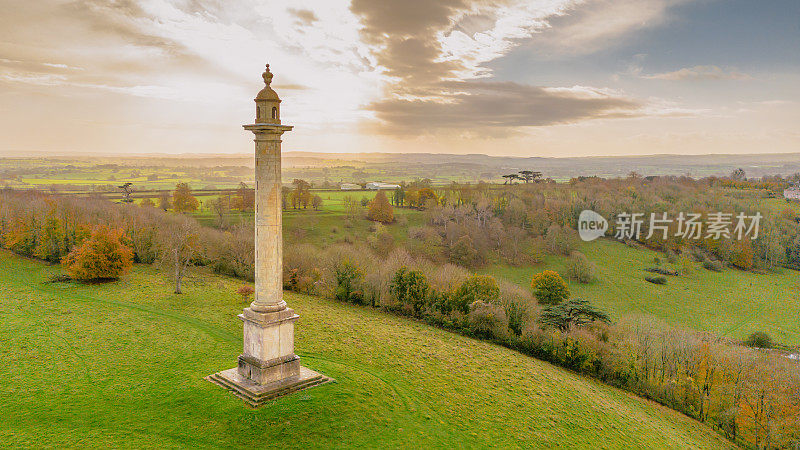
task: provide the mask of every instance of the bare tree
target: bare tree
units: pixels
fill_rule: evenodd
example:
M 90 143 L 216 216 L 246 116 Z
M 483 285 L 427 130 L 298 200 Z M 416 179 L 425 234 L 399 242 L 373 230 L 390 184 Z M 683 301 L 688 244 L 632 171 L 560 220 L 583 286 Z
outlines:
M 160 262 L 164 269 L 170 272 L 175 285 L 174 293 L 182 294 L 182 281 L 187 274 L 194 259 L 200 249 L 199 238 L 199 225 L 192 219 L 181 217 L 175 217 L 164 227 L 160 230 L 159 245 L 161 252 Z
M 133 190 L 133 185 L 131 182 L 127 182 L 117 187 L 119 187 L 123 192 L 123 198 L 121 201 L 124 203 L 130 203 L 134 201 L 132 200 L 130 196 Z
M 165 191 L 159 193 L 159 208 L 166 212 L 168 209 L 172 208 L 171 200 L 171 196 L 169 192 Z
M 210 201 L 209 204 L 210 209 L 216 214 L 217 218 L 217 228 L 224 228 L 226 225 L 225 219 L 225 215 L 229 213 L 231 209 L 231 200 L 229 196 L 220 195 L 220 196 Z

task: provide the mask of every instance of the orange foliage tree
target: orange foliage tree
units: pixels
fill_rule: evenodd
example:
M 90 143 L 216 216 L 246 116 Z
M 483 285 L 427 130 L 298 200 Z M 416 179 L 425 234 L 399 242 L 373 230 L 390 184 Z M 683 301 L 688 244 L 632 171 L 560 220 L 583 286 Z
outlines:
M 367 217 L 371 220 L 383 223 L 390 223 L 394 221 L 394 216 L 393 209 L 383 190 L 379 190 L 369 206 Z
M 737 267 L 744 270 L 749 270 L 753 268 L 754 264 L 754 251 L 749 239 L 738 242 L 735 246 L 733 253 L 732 263 Z
M 133 250 L 125 243 L 127 237 L 121 228 L 110 228 L 104 225 L 97 225 L 93 229 L 89 238 L 77 245 L 64 258 L 62 262 L 70 276 L 79 280 L 110 279 L 116 279 L 129 270 L 132 265 L 133 257 Z

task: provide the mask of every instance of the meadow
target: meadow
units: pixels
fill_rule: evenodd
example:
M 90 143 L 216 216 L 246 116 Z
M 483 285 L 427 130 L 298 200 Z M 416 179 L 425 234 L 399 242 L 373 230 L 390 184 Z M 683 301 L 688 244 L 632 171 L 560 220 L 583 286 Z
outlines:
M 662 406 L 501 347 L 471 339 L 376 310 L 303 295 L 285 294 L 287 301 L 301 316 L 296 333 L 296 350 L 306 366 L 335 378 L 336 382 L 297 393 L 253 411 L 228 392 L 202 378 L 233 365 L 241 349 L 241 324 L 235 316 L 245 304 L 233 293 L 242 281 L 204 273 L 196 273 L 183 295 L 171 294 L 170 283 L 152 268 L 138 265 L 118 282 L 87 284 L 46 282 L 61 269 L 0 250 L 0 338 L 3 342 L 0 393 L 0 440 L 10 447 L 236 447 L 269 445 L 284 448 L 333 447 L 541 447 L 568 446 L 574 448 L 732 448 L 731 444 L 706 426 Z
M 796 271 L 782 268 L 773 273 L 760 274 L 733 269 L 727 269 L 719 273 L 704 269 L 700 263 L 692 263 L 692 271 L 685 275 L 668 277 L 667 285 L 656 285 L 646 282 L 644 269 L 656 266 L 655 259 L 661 260 L 661 267 L 674 270 L 674 266 L 664 260 L 664 254 L 644 248 L 633 248 L 612 239 L 602 239 L 581 244 L 579 250 L 596 265 L 596 281 L 586 284 L 572 281 L 568 283 L 573 296 L 589 300 L 611 314 L 616 319 L 632 314 L 647 314 L 671 324 L 676 324 L 734 339 L 742 340 L 754 331 L 766 331 L 778 342 L 794 346 L 800 345 L 800 274 Z M 494 265 L 480 271 L 505 279 L 524 287 L 530 287 L 532 273 L 548 269 L 566 274 L 566 257 L 547 255 L 542 264 L 532 267 L 513 267 L 506 265 Z

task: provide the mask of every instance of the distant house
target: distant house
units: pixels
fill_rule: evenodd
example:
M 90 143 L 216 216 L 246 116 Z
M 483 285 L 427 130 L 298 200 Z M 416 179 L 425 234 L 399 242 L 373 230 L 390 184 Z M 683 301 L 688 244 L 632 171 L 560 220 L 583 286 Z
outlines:
M 351 183 L 343 183 L 339 186 L 341 190 L 358 190 L 362 189 L 360 185 Z
M 791 186 L 784 191 L 784 197 L 788 200 L 796 200 L 800 201 L 800 185 L 793 185 L 795 186 Z
M 393 190 L 400 189 L 400 186 L 396 184 L 389 184 L 381 182 L 370 182 L 366 184 L 366 188 L 370 190 Z

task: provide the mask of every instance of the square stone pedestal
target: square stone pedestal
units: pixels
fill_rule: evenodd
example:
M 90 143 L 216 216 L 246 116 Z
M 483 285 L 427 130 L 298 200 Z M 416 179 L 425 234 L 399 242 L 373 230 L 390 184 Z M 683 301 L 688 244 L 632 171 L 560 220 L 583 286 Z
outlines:
M 329 382 L 334 380 L 302 366 L 297 376 L 264 385 L 258 384 L 240 375 L 237 368 L 232 368 L 206 377 L 207 380 L 231 391 L 246 402 L 251 407 L 259 407 L 271 400 L 297 391 Z
M 294 323 L 299 317 L 292 309 L 286 308 L 278 312 L 262 313 L 247 308 L 238 316 L 244 323 L 243 338 L 243 352 L 238 359 L 238 367 L 209 375 L 208 380 L 228 389 L 254 407 L 258 406 L 274 398 L 330 381 L 331 379 L 300 365 L 300 358 L 294 354 Z

